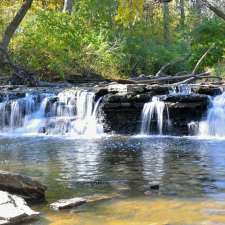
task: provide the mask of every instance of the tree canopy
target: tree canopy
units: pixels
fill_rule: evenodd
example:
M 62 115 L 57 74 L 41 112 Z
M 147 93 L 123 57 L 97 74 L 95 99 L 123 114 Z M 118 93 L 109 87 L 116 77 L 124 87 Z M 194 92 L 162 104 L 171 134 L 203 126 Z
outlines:
M 22 6 L 27 1 L 3 0 L 0 3 L 0 31 L 1 39 L 8 45 L 10 39 L 9 52 L 14 61 L 36 72 L 42 76 L 51 79 L 58 77 L 62 78 L 72 74 L 79 74 L 86 76 L 97 74 L 104 77 L 115 78 L 134 76 L 142 74 L 156 74 L 161 67 L 169 62 L 173 62 L 190 54 L 189 58 L 181 63 L 175 64 L 167 69 L 166 73 L 173 75 L 181 71 L 190 72 L 203 53 L 214 43 L 214 47 L 207 57 L 198 69 L 201 73 L 207 67 L 220 75 L 224 75 L 225 69 L 224 63 L 225 59 L 225 22 L 224 18 L 225 8 L 224 1 L 202 0 L 174 0 L 170 1 L 164 0 L 78 0 L 34 0 L 31 8 L 21 23 L 16 30 L 10 32 L 12 37 L 6 41 L 6 34 L 8 26 L 15 18 Z

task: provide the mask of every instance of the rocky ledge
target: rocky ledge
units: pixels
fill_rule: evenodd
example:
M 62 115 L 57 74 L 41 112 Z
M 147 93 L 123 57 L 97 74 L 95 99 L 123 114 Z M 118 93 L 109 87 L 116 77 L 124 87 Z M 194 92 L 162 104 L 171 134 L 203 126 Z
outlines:
M 165 103 L 167 110 L 165 113 L 169 113 L 170 123 L 171 126 L 164 130 L 164 133 L 184 135 L 188 135 L 188 124 L 192 121 L 200 121 L 206 113 L 209 103 L 209 95 L 215 95 L 221 93 L 221 88 L 213 86 L 189 87 L 190 89 L 185 91 L 182 93 L 177 90 L 173 87 L 166 85 L 142 85 L 144 84 L 136 85 L 130 84 L 126 85 L 118 84 L 112 84 L 107 87 L 108 93 L 104 95 L 102 110 L 104 113 L 105 132 L 114 132 L 118 134 L 136 134 L 140 131 L 142 110 L 145 103 L 150 102 L 153 97 L 156 96 Z M 153 125 L 157 118 L 153 118 Z M 164 123 L 169 123 L 165 119 Z
M 165 103 L 170 119 L 170 128 L 164 131 L 165 134 L 180 135 L 188 135 L 188 124 L 193 121 L 200 121 L 206 114 L 210 99 L 209 97 L 217 95 L 221 93 L 224 87 L 223 85 L 205 84 L 196 84 L 189 86 L 171 86 L 171 84 L 167 84 L 159 85 L 155 84 L 151 85 L 147 84 L 122 84 L 114 82 L 102 82 L 97 84 L 83 84 L 78 86 L 65 84 L 66 85 L 43 85 L 42 87 L 30 88 L 23 86 L 8 86 L 0 87 L 1 92 L 0 97 L 0 102 L 7 98 L 8 99 L 22 98 L 27 93 L 52 93 L 56 94 L 60 92 L 68 92 L 68 90 L 73 93 L 78 89 L 82 89 L 89 90 L 95 93 L 95 102 L 101 97 L 101 110 L 103 115 L 104 129 L 106 133 L 128 134 L 129 135 L 138 134 L 141 126 L 141 116 L 144 104 L 151 101 L 154 96 L 158 97 Z M 46 107 L 46 115 L 48 115 L 52 104 L 58 101 L 58 96 L 50 100 Z M 59 120 L 56 124 L 49 119 L 48 126 L 50 127 L 58 125 L 66 122 Z M 48 134 L 48 131 L 46 129 L 39 131 Z M 7 105 L 6 104 L 5 110 L 11 111 Z M 71 123 L 70 119 L 67 123 Z M 68 127 L 66 123 L 64 127 Z M 166 124 L 168 121 L 164 120 Z M 8 123 L 7 117 L 6 122 Z
M 6 191 L 12 194 L 16 194 L 22 197 L 26 200 L 30 202 L 40 202 L 45 200 L 45 192 L 47 188 L 43 185 L 36 181 L 26 176 L 21 175 L 13 173 L 6 172 L 4 171 L 0 171 L 0 190 Z

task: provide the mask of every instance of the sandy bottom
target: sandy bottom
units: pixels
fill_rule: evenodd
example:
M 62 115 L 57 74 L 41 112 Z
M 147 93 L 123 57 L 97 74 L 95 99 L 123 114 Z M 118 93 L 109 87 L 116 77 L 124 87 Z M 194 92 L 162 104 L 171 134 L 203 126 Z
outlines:
M 51 211 L 46 208 L 38 209 L 44 211 L 42 219 L 34 223 L 35 224 L 67 225 L 187 225 L 185 224 L 192 225 L 216 225 L 225 224 L 225 203 L 217 201 L 198 200 L 168 199 L 155 199 L 145 198 L 147 199 L 111 200 L 103 201 L 97 204 L 91 203 L 88 205 L 84 205 L 75 209 L 58 212 Z

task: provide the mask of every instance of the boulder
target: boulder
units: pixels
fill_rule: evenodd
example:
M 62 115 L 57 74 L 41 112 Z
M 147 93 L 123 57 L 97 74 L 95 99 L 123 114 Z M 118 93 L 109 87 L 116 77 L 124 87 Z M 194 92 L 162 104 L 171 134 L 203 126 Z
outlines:
M 6 191 L 10 193 L 19 195 L 23 197 L 25 199 L 29 201 L 36 202 L 40 202 L 45 200 L 45 192 L 47 188 L 45 186 L 38 182 L 26 176 L 21 175 L 4 171 L 0 171 L 0 190 Z
M 3 225 L 13 224 L 17 223 L 21 223 L 21 222 L 37 218 L 40 214 L 41 213 L 32 210 L 27 204 L 24 199 L 15 195 L 12 195 L 7 192 L 1 191 L 0 192 L 0 224 Z
M 50 205 L 51 208 L 55 210 L 59 210 L 71 208 L 79 206 L 85 204 L 87 201 L 88 200 L 84 198 L 80 198 L 76 197 L 77 198 L 65 199 L 59 200 L 51 204 Z

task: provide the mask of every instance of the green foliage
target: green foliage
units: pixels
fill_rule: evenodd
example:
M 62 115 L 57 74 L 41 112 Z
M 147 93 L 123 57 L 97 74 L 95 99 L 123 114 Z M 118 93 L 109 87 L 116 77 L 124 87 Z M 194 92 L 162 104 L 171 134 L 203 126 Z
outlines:
M 108 78 L 115 78 L 133 75 L 146 74 L 154 74 L 166 63 L 175 61 L 192 52 L 192 56 L 191 60 L 173 66 L 166 71 L 169 74 L 175 74 L 181 71 L 191 71 L 198 60 L 205 51 L 214 43 L 216 47 L 210 53 L 200 68 L 202 70 L 207 67 L 211 67 L 216 71 L 220 68 L 224 61 L 224 52 L 225 22 L 212 18 L 199 20 L 197 16 L 191 10 L 186 12 L 186 23 L 184 27 L 180 27 L 179 16 L 175 3 L 170 3 L 170 18 L 169 22 L 170 32 L 170 42 L 166 45 L 164 42 L 162 7 L 153 2 L 149 9 L 150 16 L 146 17 L 146 12 L 142 12 L 145 0 L 134 0 L 130 6 L 128 0 L 124 6 L 123 1 L 113 0 L 78 0 L 74 1 L 74 12 L 70 15 L 61 11 L 63 4 L 63 0 L 52 0 L 50 1 L 34 1 L 34 5 L 29 13 L 25 18 L 21 27 L 15 35 L 10 47 L 14 60 L 39 73 L 46 78 L 48 74 L 50 79 L 55 76 L 64 77 L 71 74 L 98 74 Z M 4 30 L 5 26 L 16 12 L 15 8 L 10 8 L 13 4 L 8 1 L 4 0 L 4 3 L 0 3 L 0 10 L 10 12 L 10 17 L 3 13 L 0 20 L 0 32 Z M 18 2 L 16 10 L 21 2 Z
M 200 70 L 204 70 L 204 68 L 208 67 L 212 67 L 220 62 L 225 56 L 225 25 L 224 21 L 217 19 L 213 19 L 209 20 L 207 19 L 197 26 L 192 33 L 192 40 L 193 38 L 192 47 L 192 53 L 193 51 L 191 62 L 193 64 L 197 62 L 200 57 L 201 57 L 208 48 L 214 44 L 215 46 L 212 50 L 207 56 L 203 62 L 200 68 Z
M 106 40 L 107 36 L 103 28 L 98 30 L 94 30 L 87 27 L 83 20 L 74 14 L 71 16 L 65 13 L 50 11 L 44 11 L 40 12 L 26 23 L 23 28 L 23 32 L 14 39 L 13 45 L 16 59 L 31 68 L 43 72 L 50 71 L 62 75 L 75 72 L 81 72 L 85 71 L 101 73 L 114 73 L 112 65 L 116 63 L 115 51 Z M 108 71 L 103 69 L 109 66 Z

